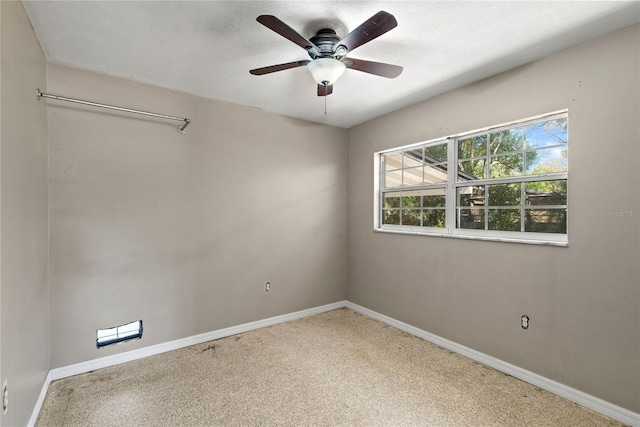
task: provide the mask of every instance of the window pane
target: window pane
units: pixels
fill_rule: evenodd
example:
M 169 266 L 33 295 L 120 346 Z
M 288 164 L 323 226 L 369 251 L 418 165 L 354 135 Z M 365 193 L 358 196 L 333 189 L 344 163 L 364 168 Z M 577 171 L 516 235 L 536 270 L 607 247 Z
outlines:
M 524 128 L 519 127 L 490 134 L 490 153 L 494 154 L 518 151 L 523 150 L 524 134 Z
M 447 168 L 445 163 L 444 165 L 440 165 L 432 167 L 430 166 L 425 167 L 424 172 L 424 183 L 442 183 L 447 181 Z
M 485 192 L 485 188 L 484 184 L 479 186 L 475 186 L 459 187 L 458 189 L 457 206 L 463 207 L 484 206 Z
M 419 208 L 421 200 L 420 199 L 421 193 L 419 189 L 414 191 L 408 191 L 402 192 L 402 208 Z
M 479 157 L 487 155 L 487 135 L 482 135 L 458 141 L 458 159 L 465 159 Z
M 421 185 L 423 182 L 423 167 L 416 167 L 418 168 L 404 169 L 403 172 L 403 186 L 410 186 Z
M 523 163 L 523 154 L 512 154 L 500 156 L 492 157 L 490 161 L 491 171 L 490 177 L 493 178 L 516 176 L 522 175 Z
M 447 162 L 447 143 L 427 147 L 425 147 L 424 151 L 425 161 L 426 163 Z
M 400 210 L 398 209 L 388 209 L 390 210 L 385 209 L 383 212 L 383 222 L 384 224 L 388 224 L 399 225 L 400 223 Z
M 553 148 L 528 151 L 526 152 L 527 166 L 526 171 L 527 175 L 544 174 L 548 173 L 565 172 L 567 171 L 567 151 L 566 147 L 561 146 Z
M 520 182 L 515 184 L 506 184 L 488 185 L 488 202 L 489 206 L 519 206 L 521 203 L 521 186 Z
M 401 169 L 402 167 L 402 154 L 400 153 L 397 153 L 393 154 L 385 155 L 385 171 L 388 171 L 394 169 Z
M 525 231 L 530 232 L 558 233 L 562 234 L 566 234 L 567 230 L 567 213 L 566 209 L 525 209 Z
M 553 181 L 538 181 L 525 183 L 526 205 L 536 205 L 540 206 L 559 205 L 567 205 L 567 180 L 555 180 Z
M 437 189 L 431 189 L 423 190 L 423 207 L 445 207 L 446 203 L 446 188 L 439 188 Z
M 422 148 L 419 149 L 406 151 L 404 154 L 404 161 L 403 168 L 409 168 L 422 166 L 423 162 L 422 155 Z
M 399 192 L 390 192 L 384 194 L 384 207 L 385 209 L 392 208 L 399 208 L 400 206 L 400 199 L 401 193 Z
M 459 209 L 458 227 L 464 229 L 485 229 L 485 211 L 482 207 L 481 209 Z
M 560 144 L 567 144 L 567 118 L 561 118 L 531 125 L 526 127 L 526 148 L 537 148 Z
M 521 231 L 521 225 L 520 209 L 489 209 L 489 215 L 488 226 L 489 230 L 512 231 Z
M 460 161 L 458 164 L 458 175 L 457 180 L 460 181 L 483 179 L 487 178 L 486 159 L 477 159 L 475 160 Z
M 421 209 L 402 209 L 402 225 L 416 226 L 420 226 L 421 216 Z
M 438 227 L 442 228 L 445 227 L 445 223 L 446 211 L 443 209 L 424 209 L 423 212 L 423 226 L 432 227 Z
M 395 170 L 391 171 L 387 171 L 385 174 L 385 182 L 384 186 L 387 188 L 393 188 L 398 187 L 402 185 L 402 170 Z

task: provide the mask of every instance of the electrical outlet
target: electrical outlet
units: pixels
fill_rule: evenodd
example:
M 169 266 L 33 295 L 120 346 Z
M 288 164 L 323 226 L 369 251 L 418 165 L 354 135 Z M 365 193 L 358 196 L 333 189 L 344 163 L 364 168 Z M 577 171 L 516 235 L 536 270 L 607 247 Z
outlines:
M 521 325 L 522 329 L 528 329 L 529 325 L 529 316 L 525 314 L 521 316 Z
M 265 290 L 266 292 L 270 291 L 271 287 L 271 285 L 269 281 L 265 282 Z
M 3 385 L 2 400 L 2 406 L 3 414 L 6 414 L 8 409 L 8 390 L 7 381 L 6 378 Z

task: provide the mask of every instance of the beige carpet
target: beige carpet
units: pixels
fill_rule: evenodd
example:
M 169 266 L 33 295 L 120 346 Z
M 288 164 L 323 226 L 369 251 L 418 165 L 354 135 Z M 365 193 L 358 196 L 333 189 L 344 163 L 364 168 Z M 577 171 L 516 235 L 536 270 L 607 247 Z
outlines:
M 616 426 L 621 424 L 538 388 L 348 309 L 342 309 L 186 348 L 53 382 L 50 386 L 36 426 L 409 426 Z

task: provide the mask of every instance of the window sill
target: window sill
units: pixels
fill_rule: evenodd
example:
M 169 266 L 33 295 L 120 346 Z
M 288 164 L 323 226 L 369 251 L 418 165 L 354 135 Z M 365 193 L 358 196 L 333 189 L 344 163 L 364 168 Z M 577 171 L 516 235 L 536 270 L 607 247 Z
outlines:
M 527 239 L 511 238 L 507 237 L 485 236 L 467 235 L 427 232 L 420 232 L 408 230 L 392 230 L 388 229 L 374 228 L 373 231 L 377 233 L 384 233 L 410 235 L 451 238 L 458 239 L 491 241 L 513 243 L 527 244 L 547 246 L 568 247 L 568 242 Z

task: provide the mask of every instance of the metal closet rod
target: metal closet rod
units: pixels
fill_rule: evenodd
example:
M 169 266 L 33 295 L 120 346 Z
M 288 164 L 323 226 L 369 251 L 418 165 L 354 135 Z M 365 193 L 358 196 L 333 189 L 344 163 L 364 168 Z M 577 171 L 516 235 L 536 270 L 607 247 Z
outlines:
M 138 110 L 120 107 L 88 101 L 44 93 L 37 89 L 37 97 L 38 101 L 41 97 L 70 102 L 109 109 L 132 113 L 167 119 L 171 120 L 184 121 L 184 124 L 178 126 L 178 132 L 182 134 L 186 133 L 187 126 L 191 123 L 190 119 L 179 117 L 160 114 Z

